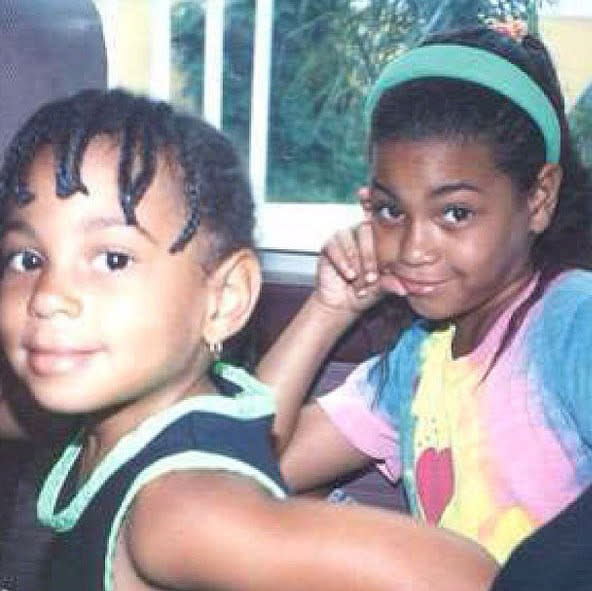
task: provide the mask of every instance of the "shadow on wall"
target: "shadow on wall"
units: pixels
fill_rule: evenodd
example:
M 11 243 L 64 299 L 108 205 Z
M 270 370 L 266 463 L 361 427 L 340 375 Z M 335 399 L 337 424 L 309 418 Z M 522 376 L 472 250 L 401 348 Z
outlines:
M 0 0 L 0 148 L 3 153 L 11 137 L 30 114 L 44 102 L 67 95 L 86 87 L 106 87 L 107 77 L 107 60 L 100 18 L 92 0 Z
M 107 84 L 107 60 L 100 16 L 91 0 L 0 0 L 0 154 L 2 158 L 12 136 L 21 125 L 41 104 L 86 88 L 105 88 Z M 35 512 L 37 482 L 45 468 L 41 466 L 39 450 L 29 443 L 0 441 L 0 589 L 36 591 L 42 588 L 41 569 L 45 549 L 49 541 L 48 534 L 35 523 Z M 6 376 L 0 375 L 0 387 L 6 387 Z

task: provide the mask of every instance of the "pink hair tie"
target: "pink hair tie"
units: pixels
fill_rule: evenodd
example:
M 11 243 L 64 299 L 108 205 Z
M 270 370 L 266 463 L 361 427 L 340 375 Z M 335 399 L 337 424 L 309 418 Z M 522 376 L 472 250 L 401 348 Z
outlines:
M 517 19 L 509 19 L 505 21 L 492 21 L 489 23 L 489 27 L 499 33 L 512 39 L 518 43 L 522 42 L 524 38 L 528 33 L 528 29 L 527 25 L 523 20 Z

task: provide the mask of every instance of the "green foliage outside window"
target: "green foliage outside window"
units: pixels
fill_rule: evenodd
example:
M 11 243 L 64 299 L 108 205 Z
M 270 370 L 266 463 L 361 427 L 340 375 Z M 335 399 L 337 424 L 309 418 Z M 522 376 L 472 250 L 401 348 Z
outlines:
M 570 113 L 569 118 L 570 126 L 573 134 L 581 153 L 584 163 L 591 172 L 592 170 L 592 84 L 582 95 Z
M 304 202 L 355 202 L 355 189 L 364 183 L 366 174 L 365 133 L 362 113 L 364 99 L 370 86 L 386 62 L 399 53 L 416 44 L 428 33 L 453 27 L 481 23 L 491 19 L 503 20 L 518 18 L 527 21 L 530 32 L 537 33 L 537 12 L 542 0 L 275 0 L 270 103 L 267 198 L 271 201 Z M 247 154 L 249 128 L 254 12 L 255 0 L 228 0 L 226 4 L 225 31 L 223 128 Z M 203 66 L 204 3 L 196 0 L 179 0 L 174 4 L 172 25 L 174 61 L 183 79 L 183 96 L 201 113 Z

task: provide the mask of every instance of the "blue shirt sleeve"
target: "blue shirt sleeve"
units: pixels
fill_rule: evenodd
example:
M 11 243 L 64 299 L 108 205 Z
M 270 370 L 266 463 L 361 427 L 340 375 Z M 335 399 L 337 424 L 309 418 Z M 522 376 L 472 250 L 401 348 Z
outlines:
M 543 300 L 540 317 L 534 319 L 531 343 L 538 373 L 541 380 L 541 391 L 547 415 L 556 430 L 564 436 L 564 443 L 570 446 L 574 445 L 574 433 L 588 456 L 592 455 L 592 273 L 584 271 L 574 271 L 568 273 L 549 289 Z

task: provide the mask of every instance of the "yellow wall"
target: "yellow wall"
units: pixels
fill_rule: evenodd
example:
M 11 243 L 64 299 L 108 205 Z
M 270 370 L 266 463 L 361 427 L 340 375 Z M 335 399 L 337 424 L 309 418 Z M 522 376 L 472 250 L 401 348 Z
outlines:
M 567 108 L 571 107 L 580 95 L 592 81 L 592 18 L 578 17 L 541 17 L 540 26 L 541 36 L 551 52 L 556 66 L 565 96 Z
M 117 86 L 122 86 L 132 91 L 145 94 L 150 94 L 150 63 L 153 47 L 151 40 L 155 32 L 151 30 L 152 22 L 151 7 L 150 3 L 158 0 L 94 0 L 103 20 L 106 41 L 109 57 L 110 82 Z M 183 102 L 180 91 L 183 81 L 178 71 L 171 65 L 170 76 L 170 85 L 171 99 L 178 104 L 190 109 L 190 105 Z M 112 59 L 111 55 L 117 56 Z M 169 4 L 175 3 L 171 0 Z
M 94 0 L 103 20 L 105 39 L 108 50 L 114 49 L 115 58 L 109 53 L 110 80 L 115 80 L 116 85 L 125 87 L 133 91 L 145 93 L 149 90 L 150 61 L 150 12 L 149 3 L 145 0 Z

